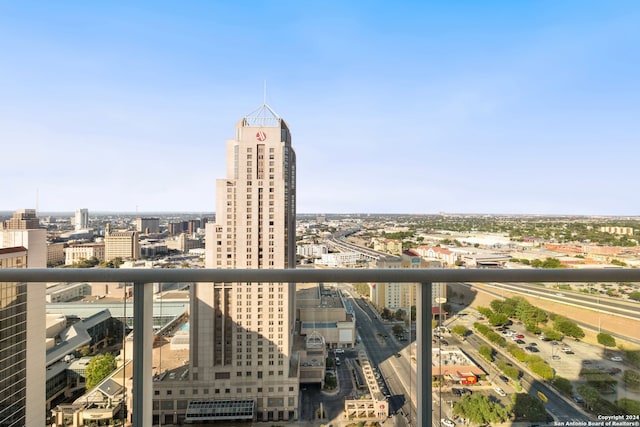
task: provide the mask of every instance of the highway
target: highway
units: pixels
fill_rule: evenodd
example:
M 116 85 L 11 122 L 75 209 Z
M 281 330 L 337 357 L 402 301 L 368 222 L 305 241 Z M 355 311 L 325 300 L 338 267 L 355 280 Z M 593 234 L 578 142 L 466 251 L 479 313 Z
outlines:
M 332 236 L 326 239 L 326 243 L 330 246 L 337 249 L 341 251 L 353 252 L 358 253 L 367 259 L 374 260 L 382 258 L 391 256 L 390 254 L 373 250 L 371 249 L 354 244 L 346 240 L 345 239 L 342 233 L 341 234 Z
M 486 284 L 498 289 L 502 289 L 526 295 L 534 296 L 552 301 L 575 305 L 582 308 L 585 308 L 604 313 L 614 314 L 636 320 L 640 320 L 640 302 L 629 301 L 598 294 L 595 295 L 586 293 L 552 289 L 546 288 L 541 285 L 526 283 L 496 283 L 492 282 Z

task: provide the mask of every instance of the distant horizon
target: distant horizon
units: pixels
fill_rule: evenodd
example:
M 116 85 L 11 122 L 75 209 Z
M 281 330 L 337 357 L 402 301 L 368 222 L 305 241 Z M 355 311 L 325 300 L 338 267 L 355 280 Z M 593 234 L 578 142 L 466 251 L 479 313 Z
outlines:
M 534 217 L 557 218 L 573 217 L 596 218 L 616 218 L 636 220 L 640 221 L 640 215 L 601 215 L 579 214 L 540 214 L 518 213 L 481 213 L 449 212 L 427 213 L 357 212 L 298 212 L 296 216 L 402 216 L 495 216 L 518 217 Z M 202 216 L 215 215 L 215 211 L 210 212 L 188 211 L 141 211 L 137 212 L 123 211 L 93 211 L 89 210 L 89 216 L 96 215 L 112 215 L 141 216 L 164 215 L 198 215 Z M 38 217 L 47 216 L 59 216 L 72 217 L 75 215 L 75 211 L 36 211 Z M 22 208 L 11 211 L 5 210 L 0 210 L 0 217 L 5 216 L 10 216 L 17 210 L 34 208 Z

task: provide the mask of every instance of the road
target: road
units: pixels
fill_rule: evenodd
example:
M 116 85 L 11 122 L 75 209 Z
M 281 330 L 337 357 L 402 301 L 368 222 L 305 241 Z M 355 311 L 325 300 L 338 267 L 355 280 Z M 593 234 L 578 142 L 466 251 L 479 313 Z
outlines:
M 576 305 L 581 308 L 585 308 L 604 313 L 612 314 L 636 320 L 640 320 L 640 302 L 627 301 L 598 294 L 594 295 L 585 293 L 561 290 L 552 290 L 541 285 L 526 283 L 497 283 L 493 282 L 486 284 L 498 289 L 502 289 L 521 294 L 533 296 L 557 302 Z
M 416 411 L 415 406 L 406 396 L 415 395 L 415 388 L 412 389 L 411 384 L 415 385 L 415 376 L 412 372 L 408 355 L 396 357 L 396 354 L 403 354 L 402 350 L 408 343 L 400 344 L 393 338 L 388 326 L 382 321 L 368 303 L 360 298 L 353 298 L 353 305 L 356 317 L 356 326 L 359 339 L 366 350 L 372 366 L 378 368 L 391 395 L 389 399 L 391 413 L 398 412 L 401 416 L 395 418 L 396 424 L 400 427 L 411 425 L 416 425 Z

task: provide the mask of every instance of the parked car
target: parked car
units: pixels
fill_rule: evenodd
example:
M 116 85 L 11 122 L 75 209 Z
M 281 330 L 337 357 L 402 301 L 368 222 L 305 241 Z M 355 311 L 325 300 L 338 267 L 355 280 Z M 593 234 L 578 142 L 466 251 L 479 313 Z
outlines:
M 624 359 L 620 356 L 615 356 L 611 357 L 611 360 L 617 362 L 622 362 L 623 360 Z
M 441 425 L 448 427 L 455 427 L 455 423 L 449 419 L 443 418 L 441 420 Z
M 494 391 L 499 395 L 505 398 L 506 394 L 500 387 L 494 387 Z

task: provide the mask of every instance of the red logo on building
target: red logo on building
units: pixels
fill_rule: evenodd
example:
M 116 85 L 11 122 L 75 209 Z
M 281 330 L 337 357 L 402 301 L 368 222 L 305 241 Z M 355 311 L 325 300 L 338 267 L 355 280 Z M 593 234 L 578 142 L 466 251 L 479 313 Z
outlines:
M 261 141 L 265 141 L 267 137 L 264 131 L 258 131 L 256 135 L 257 140 L 263 142 Z

